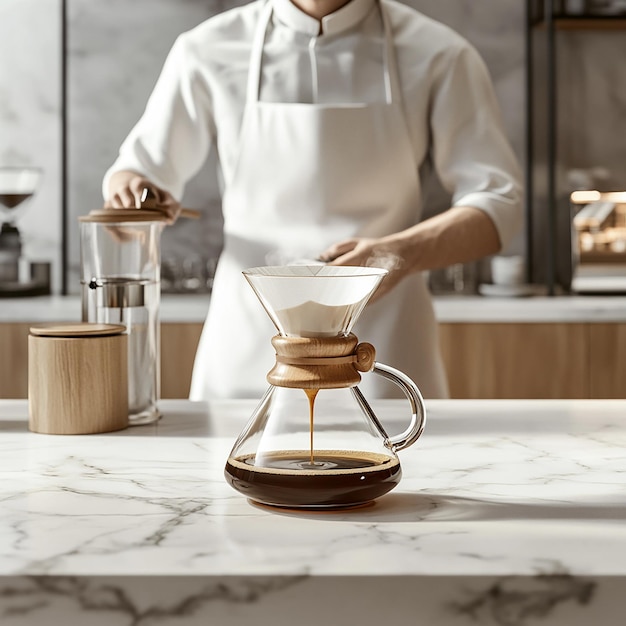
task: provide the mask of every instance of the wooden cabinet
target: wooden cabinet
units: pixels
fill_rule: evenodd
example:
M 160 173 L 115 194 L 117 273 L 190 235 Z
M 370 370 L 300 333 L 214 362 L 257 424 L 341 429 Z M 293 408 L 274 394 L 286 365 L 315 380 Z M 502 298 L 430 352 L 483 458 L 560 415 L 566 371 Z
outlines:
M 626 398 L 626 323 L 442 323 L 439 328 L 443 355 L 450 382 L 452 398 Z M 163 323 L 161 329 L 161 398 L 184 398 L 188 396 L 195 353 L 203 323 Z M 29 323 L 0 323 L 0 398 L 27 398 L 27 343 Z
M 5 323 L 0 325 L 0 398 L 26 398 L 28 394 L 28 339 L 30 323 Z
M 202 328 L 202 323 L 163 323 L 161 329 L 161 398 L 184 398 L 188 397 L 195 352 Z M 31 323 L 0 323 L 0 398 L 26 398 L 28 394 L 28 336 Z
M 598 398 L 622 399 L 626 397 L 626 324 L 594 324 L 589 326 L 590 378 L 590 398 Z
M 499 399 L 626 398 L 626 324 L 565 323 L 444 323 L 439 326 L 442 351 L 453 398 Z M 195 352 L 203 324 L 162 324 L 162 398 L 187 397 Z
M 589 324 L 513 323 L 473 323 L 469 324 L 444 324 L 440 326 L 442 352 L 448 375 L 452 398 L 590 398 Z
M 192 371 L 196 350 L 203 325 L 202 323 L 163 323 L 161 327 L 161 398 L 188 398 Z

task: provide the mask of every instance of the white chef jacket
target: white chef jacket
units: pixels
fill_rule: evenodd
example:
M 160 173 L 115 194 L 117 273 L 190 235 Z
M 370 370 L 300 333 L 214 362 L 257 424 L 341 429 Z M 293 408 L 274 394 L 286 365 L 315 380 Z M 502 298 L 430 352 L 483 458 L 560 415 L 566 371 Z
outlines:
M 520 170 L 502 127 L 500 112 L 487 69 L 474 47 L 451 29 L 394 0 L 382 0 L 391 22 L 405 113 L 416 164 L 422 164 L 429 155 L 445 188 L 452 194 L 452 205 L 479 208 L 491 216 L 504 247 L 518 230 L 522 220 Z M 178 37 L 169 54 L 143 114 L 122 145 L 118 157 L 106 174 L 102 185 L 106 197 L 110 174 L 120 170 L 136 170 L 180 200 L 186 182 L 200 169 L 211 151 L 217 149 L 223 172 L 228 172 L 235 160 L 244 107 L 251 41 L 260 11 L 266 0 L 259 0 L 214 16 Z M 272 0 L 275 9 L 265 40 L 260 96 L 260 101 L 318 103 L 384 102 L 385 98 L 380 19 L 375 0 L 355 0 L 319 21 L 304 13 L 288 0 Z M 416 219 L 422 208 L 416 207 Z
M 258 96 L 260 102 L 336 105 L 387 102 L 388 74 L 384 55 L 382 17 L 377 3 L 381 1 L 392 34 L 406 128 L 417 171 L 430 158 L 456 206 L 473 206 L 486 212 L 492 219 L 504 246 L 516 232 L 521 220 L 521 187 L 518 166 L 501 125 L 498 106 L 485 65 L 471 45 L 450 29 L 393 0 L 354 0 L 319 22 L 299 10 L 290 0 L 260 0 L 215 16 L 176 39 L 144 113 L 123 144 L 118 158 L 104 177 L 105 194 L 110 174 L 123 169 L 139 172 L 180 199 L 187 180 L 200 169 L 212 148 L 217 150 L 226 189 L 236 173 L 252 43 L 260 12 L 267 2 L 273 2 L 272 18 L 265 35 Z M 402 302 L 390 311 L 375 303 L 363 317 L 387 318 L 377 347 L 403 346 L 387 363 L 408 372 L 417 357 L 429 371 L 426 397 L 446 397 L 443 367 L 436 350 L 436 328 L 421 276 L 393 290 Z M 215 353 L 216 333 L 215 322 L 204 330 L 193 376 L 201 383 L 207 376 L 205 365 L 220 357 Z M 385 335 L 397 328 L 413 328 L 418 323 L 421 337 L 408 353 L 400 338 Z M 419 221 L 422 207 L 416 193 L 414 219 L 398 226 L 403 229 Z M 257 392 L 238 383 L 237 397 L 256 397 Z M 411 292 L 421 303 L 406 300 Z M 326 243 L 334 240 L 332 233 L 325 233 Z M 223 380 L 212 392 L 221 393 Z M 212 347 L 213 355 L 202 347 Z M 230 266 L 229 281 L 234 279 Z

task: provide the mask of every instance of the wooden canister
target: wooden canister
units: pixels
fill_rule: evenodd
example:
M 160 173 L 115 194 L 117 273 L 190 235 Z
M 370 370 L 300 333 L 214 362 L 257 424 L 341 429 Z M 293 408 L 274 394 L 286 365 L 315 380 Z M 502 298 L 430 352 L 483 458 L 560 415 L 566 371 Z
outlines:
M 28 371 L 29 429 L 37 433 L 69 435 L 102 433 L 120 430 L 128 426 L 128 411 L 127 338 L 124 325 L 79 323 L 77 324 L 41 325 L 30 328 L 28 351 L 29 358 Z

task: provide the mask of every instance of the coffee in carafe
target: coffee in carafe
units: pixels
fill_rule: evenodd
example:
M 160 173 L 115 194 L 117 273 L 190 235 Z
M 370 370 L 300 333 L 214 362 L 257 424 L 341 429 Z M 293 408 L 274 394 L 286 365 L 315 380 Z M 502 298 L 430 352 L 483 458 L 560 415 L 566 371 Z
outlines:
M 230 483 L 252 500 L 283 507 L 345 507 L 366 503 L 387 493 L 399 483 L 401 476 L 399 459 L 382 454 L 348 451 L 327 451 L 315 453 L 315 462 L 310 464 L 308 451 L 280 451 L 264 457 L 263 465 L 257 466 L 256 456 L 252 455 L 228 460 L 226 470 Z
M 351 329 L 372 294 L 386 273 L 383 269 L 314 265 L 252 268 L 243 272 L 279 332 L 272 340 L 276 353 L 276 363 L 267 376 L 269 387 L 233 448 L 226 463 L 225 476 L 230 485 L 254 502 L 272 506 L 310 510 L 352 507 L 370 502 L 392 490 L 401 480 L 401 467 L 396 452 L 414 443 L 423 431 L 425 416 L 423 400 L 417 386 L 404 373 L 375 361 L 375 349 L 371 344 L 359 343 Z M 410 404 L 411 420 L 407 431 L 390 438 L 357 385 L 365 371 L 380 375 L 401 387 Z

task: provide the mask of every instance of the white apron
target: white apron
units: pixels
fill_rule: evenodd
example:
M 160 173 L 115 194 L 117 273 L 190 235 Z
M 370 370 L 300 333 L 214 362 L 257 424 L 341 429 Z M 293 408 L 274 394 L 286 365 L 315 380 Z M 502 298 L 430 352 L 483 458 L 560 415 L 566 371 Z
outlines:
M 216 271 L 210 308 L 196 355 L 190 397 L 194 400 L 225 398 L 260 398 L 267 388 L 266 375 L 275 361 L 271 338 L 277 331 L 242 274 L 244 268 L 273 264 L 280 255 L 312 258 L 330 245 L 347 237 L 378 237 L 397 232 L 417 223 L 420 204 L 420 183 L 402 105 L 392 37 L 385 10 L 381 7 L 384 35 L 386 103 L 335 105 L 260 102 L 259 91 L 265 33 L 272 14 L 271 1 L 262 10 L 253 42 L 238 159 L 232 171 L 224 171 L 224 247 Z M 443 366 L 439 355 L 436 324 L 430 298 L 421 273 L 406 278 L 381 300 L 367 307 L 353 330 L 360 340 L 372 343 L 377 349 L 377 361 L 402 370 L 415 381 L 426 398 L 447 397 L 447 386 Z M 396 397 L 391 384 L 372 374 L 365 374 L 360 386 L 367 397 Z

